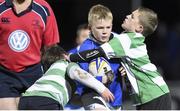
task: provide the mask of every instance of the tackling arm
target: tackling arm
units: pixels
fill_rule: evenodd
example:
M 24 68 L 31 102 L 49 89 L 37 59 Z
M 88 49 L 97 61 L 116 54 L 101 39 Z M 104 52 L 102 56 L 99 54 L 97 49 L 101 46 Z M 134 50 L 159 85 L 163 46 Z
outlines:
M 80 62 L 89 61 L 98 57 L 105 57 L 106 56 L 103 50 L 101 49 L 103 48 L 99 48 L 97 49 L 93 49 L 80 52 L 76 54 L 70 54 L 68 59 L 71 61 L 76 62 Z
M 67 69 L 67 72 L 70 78 L 76 80 L 81 83 L 95 90 L 107 101 L 112 101 L 114 100 L 114 96 L 113 95 L 109 90 L 109 89 L 104 86 L 101 82 L 97 80 L 90 74 L 84 70 L 79 67 L 76 63 L 70 63 Z

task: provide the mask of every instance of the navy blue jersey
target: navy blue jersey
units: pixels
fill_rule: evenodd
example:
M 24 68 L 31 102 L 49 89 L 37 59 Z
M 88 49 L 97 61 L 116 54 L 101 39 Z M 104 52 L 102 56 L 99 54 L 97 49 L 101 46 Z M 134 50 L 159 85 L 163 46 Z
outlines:
M 120 75 L 121 75 L 118 70 L 120 66 L 119 61 L 120 60 L 108 60 L 108 62 L 109 62 L 112 69 L 115 75 L 114 81 L 110 84 L 108 88 L 109 88 L 112 93 L 114 94 L 115 98 L 114 102 L 111 102 L 110 105 L 113 106 L 121 106 L 122 104 L 122 92 L 120 82 Z M 99 44 L 91 35 L 90 38 L 86 39 L 81 45 L 79 49 L 79 53 L 80 52 L 85 50 L 94 49 L 100 46 L 102 44 Z M 89 63 L 85 62 L 81 63 L 79 63 L 80 67 L 85 70 L 88 71 L 89 65 Z M 111 35 L 111 39 L 113 38 L 114 34 L 113 32 Z M 101 81 L 101 78 L 96 78 L 100 81 Z
M 70 53 L 74 54 L 78 52 L 80 47 L 81 46 L 77 46 L 77 47 L 71 49 L 67 52 L 69 53 L 72 54 Z

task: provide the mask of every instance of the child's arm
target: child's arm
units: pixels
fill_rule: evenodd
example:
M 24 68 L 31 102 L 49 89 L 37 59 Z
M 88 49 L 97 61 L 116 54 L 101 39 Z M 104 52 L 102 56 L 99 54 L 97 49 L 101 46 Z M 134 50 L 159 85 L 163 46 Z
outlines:
M 75 63 L 70 63 L 67 69 L 67 72 L 70 78 L 76 80 L 81 83 L 95 90 L 107 101 L 112 101 L 114 100 L 114 96 L 113 95 L 109 90 L 109 89 L 104 86 L 101 82 L 97 80 L 90 74 L 86 71 L 82 69 Z
M 120 58 L 126 56 L 130 56 L 128 57 L 135 56 L 138 54 L 140 54 L 141 55 L 143 51 L 147 52 L 143 49 L 145 49 L 143 45 L 141 47 L 135 48 L 132 47 L 132 38 L 131 38 L 126 34 L 120 34 L 119 36 L 115 37 L 108 42 L 101 45 L 98 49 L 94 49 L 80 52 L 76 54 L 69 55 L 69 60 L 71 61 L 78 62 L 89 61 L 95 58 L 100 57 L 104 57 L 108 59 L 113 58 Z M 143 39 L 142 37 L 142 39 L 141 42 Z M 137 54 L 134 54 L 135 53 Z
M 68 60 L 74 62 L 82 62 L 87 61 L 85 62 L 91 61 L 91 60 L 96 58 L 99 57 L 106 57 L 105 52 L 101 49 L 103 48 L 99 48 L 97 49 L 93 49 L 80 52 L 76 54 L 70 54 L 69 57 L 67 57 Z

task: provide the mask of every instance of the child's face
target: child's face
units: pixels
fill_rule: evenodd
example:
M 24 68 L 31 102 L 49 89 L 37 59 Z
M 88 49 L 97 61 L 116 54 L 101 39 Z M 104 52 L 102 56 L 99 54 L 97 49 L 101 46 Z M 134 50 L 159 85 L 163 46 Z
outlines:
M 139 20 L 139 16 L 140 14 L 138 10 L 136 10 L 132 12 L 132 14 L 126 16 L 126 17 L 121 26 L 122 26 L 123 29 L 128 32 L 137 32 L 141 33 L 143 28 L 141 24 L 140 26 Z
M 95 38 L 99 41 L 103 43 L 107 42 L 107 40 L 108 42 L 111 34 L 112 28 L 112 20 L 108 19 L 102 19 L 100 20 L 93 21 L 91 25 L 90 26 L 91 31 Z
M 82 29 L 84 30 L 81 30 L 79 36 L 77 37 L 76 42 L 78 45 L 82 44 L 84 40 L 86 40 L 90 33 L 90 30 L 86 29 Z

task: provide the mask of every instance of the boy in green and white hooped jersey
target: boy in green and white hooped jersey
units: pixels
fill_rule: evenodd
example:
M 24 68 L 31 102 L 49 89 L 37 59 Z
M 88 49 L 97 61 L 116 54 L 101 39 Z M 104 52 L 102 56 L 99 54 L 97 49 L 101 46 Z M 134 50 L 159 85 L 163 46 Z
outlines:
M 140 110 L 167 110 L 171 109 L 171 101 L 169 89 L 167 85 L 160 74 L 159 74 L 155 65 L 151 63 L 148 56 L 146 46 L 144 42 L 145 38 L 145 37 L 154 32 L 156 28 L 158 23 L 157 14 L 153 11 L 150 9 L 141 7 L 134 11 L 129 15 L 127 15 L 121 26 L 125 31 L 121 34 L 115 37 L 107 43 L 103 44 L 99 49 L 92 50 L 81 52 L 75 55 L 70 55 L 69 58 L 72 61 L 84 61 L 84 60 L 88 61 L 95 58 L 100 56 L 104 56 L 108 58 L 121 58 L 122 60 L 122 64 L 126 71 L 127 75 L 128 78 L 130 82 L 134 92 L 133 94 L 135 98 L 134 99 L 136 102 L 136 108 Z
M 64 56 L 66 52 L 61 48 L 58 46 L 54 46 L 47 50 L 43 56 L 42 60 L 43 64 L 45 70 L 47 70 L 45 74 L 39 79 L 29 88 L 26 91 L 20 99 L 19 105 L 19 109 L 22 110 L 62 110 L 63 108 L 67 103 L 71 97 L 71 94 L 74 93 L 75 89 L 75 84 L 73 81 L 73 79 L 78 81 L 87 86 L 94 89 L 95 90 L 105 98 L 106 100 L 113 101 L 114 97 L 110 91 L 100 82 L 96 80 L 93 76 L 80 68 L 76 63 L 70 63 L 64 59 Z

